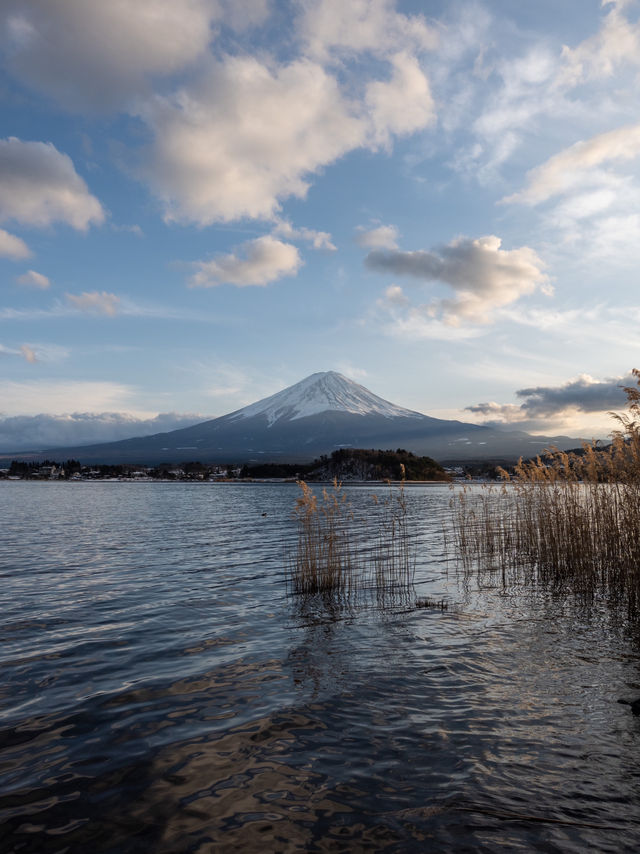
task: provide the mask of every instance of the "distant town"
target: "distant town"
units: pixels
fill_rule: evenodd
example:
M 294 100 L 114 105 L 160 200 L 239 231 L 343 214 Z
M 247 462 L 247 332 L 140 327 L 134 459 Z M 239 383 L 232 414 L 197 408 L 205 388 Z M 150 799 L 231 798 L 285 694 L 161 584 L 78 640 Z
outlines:
M 0 479 L 17 480 L 65 480 L 78 481 L 101 480 L 117 480 L 138 481 L 142 480 L 193 481 L 215 481 L 236 480 L 246 476 L 246 466 L 231 465 L 205 464 L 198 462 L 183 463 L 179 465 L 137 466 L 128 464 L 87 466 L 76 460 L 61 462 L 46 460 L 42 462 L 26 462 L 13 460 L 7 468 L 0 468 Z
M 163 481 L 218 482 L 256 480 L 296 480 L 329 481 L 335 478 L 345 482 L 386 480 L 429 481 L 445 482 L 460 477 L 471 476 L 492 477 L 493 465 L 442 466 L 429 457 L 419 457 L 405 450 L 338 449 L 329 456 L 324 455 L 310 463 L 232 463 L 226 464 L 198 462 L 166 463 L 152 466 L 128 464 L 111 464 L 85 465 L 78 459 L 33 461 L 13 460 L 0 470 L 0 480 L 76 481 L 116 480 L 121 481 Z

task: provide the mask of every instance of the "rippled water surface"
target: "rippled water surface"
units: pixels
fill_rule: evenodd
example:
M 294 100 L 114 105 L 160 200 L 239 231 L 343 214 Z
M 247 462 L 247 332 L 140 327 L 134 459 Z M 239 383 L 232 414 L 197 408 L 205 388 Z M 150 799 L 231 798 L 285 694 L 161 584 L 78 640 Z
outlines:
M 0 844 L 1 852 L 470 851 L 636 851 L 640 849 L 640 719 L 616 700 L 640 696 L 638 643 L 603 605 L 590 607 L 532 590 L 504 590 L 498 581 L 463 579 L 444 561 L 441 528 L 450 494 L 443 486 L 409 488 L 409 512 L 419 545 L 415 589 L 395 598 L 343 604 L 288 595 L 285 573 L 287 548 L 295 532 L 291 516 L 295 485 L 3 482 L 0 486 Z M 413 607 L 420 596 L 449 602 L 448 610 Z M 371 500 L 372 487 L 348 490 L 355 505 Z

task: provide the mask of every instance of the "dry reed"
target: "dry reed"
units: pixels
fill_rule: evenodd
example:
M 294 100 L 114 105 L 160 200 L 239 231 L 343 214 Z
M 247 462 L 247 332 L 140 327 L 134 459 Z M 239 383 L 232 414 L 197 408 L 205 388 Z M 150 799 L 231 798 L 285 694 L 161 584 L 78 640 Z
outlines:
M 405 589 L 412 585 L 415 572 L 415 550 L 408 526 L 407 511 L 407 499 L 405 491 L 405 467 L 401 464 L 402 481 L 396 488 L 387 480 L 388 492 L 382 499 L 374 494 L 373 499 L 377 512 L 373 518 L 376 529 L 375 545 L 372 556 L 371 585 L 377 591 L 388 591 L 394 588 Z
M 372 505 L 367 509 L 362 508 L 356 513 L 338 481 L 334 480 L 332 489 L 322 488 L 319 498 L 306 482 L 297 482 L 301 492 L 293 512 L 299 527 L 295 554 L 290 563 L 289 582 L 292 592 L 305 595 L 329 594 L 353 600 L 357 595 L 373 593 L 380 604 L 390 604 L 396 593 L 407 590 L 412 583 L 415 569 L 415 551 L 407 522 L 407 503 L 403 482 L 396 488 L 389 482 L 389 493 L 381 499 L 374 495 Z
M 631 616 L 638 616 L 640 603 L 640 412 L 640 390 L 633 388 L 624 388 L 628 399 L 628 413 L 613 416 L 619 425 L 609 446 L 602 447 L 596 442 L 584 445 L 581 453 L 567 453 L 553 448 L 531 461 L 517 463 L 513 477 L 502 471 L 503 486 L 480 489 L 464 488 L 452 501 L 453 543 L 466 571 L 501 573 L 504 585 L 518 582 L 537 583 L 590 600 L 601 595 L 613 603 L 626 605 Z M 634 374 L 640 383 L 640 371 L 634 370 Z
M 291 574 L 292 590 L 297 593 L 307 594 L 334 591 L 348 596 L 358 568 L 358 558 L 355 552 L 350 534 L 350 524 L 354 520 L 353 512 L 340 483 L 334 480 L 333 490 L 322 489 L 320 501 L 306 482 L 299 480 L 298 485 L 302 493 L 297 500 L 294 513 L 298 524 L 298 535 L 297 548 Z

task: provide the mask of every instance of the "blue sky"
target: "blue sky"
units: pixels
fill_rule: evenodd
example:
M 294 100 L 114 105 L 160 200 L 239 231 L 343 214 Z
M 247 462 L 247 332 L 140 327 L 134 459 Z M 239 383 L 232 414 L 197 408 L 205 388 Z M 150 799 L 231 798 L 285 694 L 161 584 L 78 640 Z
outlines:
M 639 360 L 637 269 L 640 258 L 640 4 L 634 0 L 399 2 L 391 0 L 146 0 L 87 3 L 82 0 L 5 0 L 0 11 L 2 69 L 0 131 L 0 449 L 108 438 L 164 429 L 227 413 L 320 370 L 338 370 L 395 403 L 440 417 L 499 422 L 545 434 L 606 435 L 611 426 L 607 412 L 625 401 L 618 387 Z

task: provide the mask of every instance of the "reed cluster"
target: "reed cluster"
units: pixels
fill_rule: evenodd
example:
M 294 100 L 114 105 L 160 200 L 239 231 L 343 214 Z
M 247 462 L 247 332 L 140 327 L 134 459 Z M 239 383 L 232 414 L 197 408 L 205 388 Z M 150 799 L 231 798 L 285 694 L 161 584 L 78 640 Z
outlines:
M 305 595 L 332 594 L 353 600 L 358 594 L 373 593 L 379 599 L 386 599 L 395 592 L 406 590 L 412 584 L 415 567 L 415 551 L 407 520 L 407 503 L 403 482 L 398 488 L 389 484 L 388 494 L 381 499 L 374 494 L 370 505 L 358 507 L 357 513 L 348 500 L 341 484 L 335 479 L 331 488 L 322 487 L 319 497 L 306 482 L 298 482 L 301 493 L 297 499 L 294 514 L 298 527 L 295 553 L 290 561 L 289 580 L 291 592 Z
M 616 604 L 625 603 L 632 616 L 640 614 L 640 393 L 637 388 L 627 388 L 628 412 L 614 417 L 619 427 L 612 435 L 612 443 L 602 448 L 597 442 L 585 444 L 580 452 L 567 453 L 554 448 L 533 460 L 518 463 L 512 476 L 503 471 L 503 485 L 479 490 L 464 488 L 452 501 L 453 544 L 467 571 L 500 572 L 505 585 L 522 580 L 592 599 L 601 595 Z M 634 372 L 640 383 L 640 372 Z
M 298 524 L 297 548 L 290 575 L 293 592 L 307 594 L 335 591 L 342 594 L 349 594 L 355 576 L 359 573 L 359 559 L 352 540 L 351 531 L 354 515 L 340 484 L 334 479 L 333 490 L 322 489 L 320 500 L 308 484 L 303 481 L 297 481 L 302 494 L 297 499 L 294 514 Z

